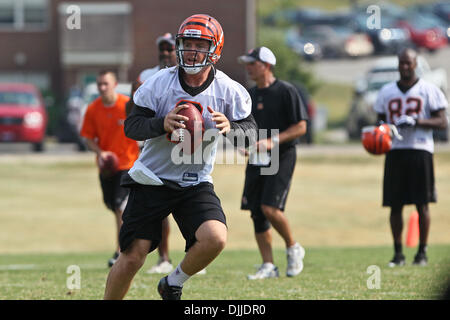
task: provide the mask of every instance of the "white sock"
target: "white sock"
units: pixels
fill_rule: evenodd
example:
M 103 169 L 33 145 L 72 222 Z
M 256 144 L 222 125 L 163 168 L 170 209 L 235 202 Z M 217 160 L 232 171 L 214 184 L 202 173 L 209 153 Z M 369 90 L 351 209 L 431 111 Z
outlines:
M 168 275 L 168 280 L 167 278 L 168 283 L 170 286 L 174 286 L 183 287 L 184 282 L 188 280 L 191 277 L 182 271 L 184 270 L 181 269 L 180 263 L 173 272 Z
M 275 267 L 273 263 L 269 262 L 266 262 L 264 263 L 260 266 L 264 269 L 269 268 L 273 268 Z
M 300 244 L 297 242 L 295 242 L 292 246 L 288 247 L 287 250 L 291 250 L 297 247 L 300 247 Z

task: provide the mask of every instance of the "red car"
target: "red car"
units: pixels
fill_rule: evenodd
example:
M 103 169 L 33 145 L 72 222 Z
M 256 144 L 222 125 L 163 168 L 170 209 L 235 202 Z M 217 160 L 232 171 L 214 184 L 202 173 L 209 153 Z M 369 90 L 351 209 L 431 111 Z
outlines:
M 43 142 L 45 135 L 48 117 L 42 96 L 38 88 L 31 84 L 21 83 L 0 83 L 0 142 L 32 142 L 34 151 L 43 151 Z
M 409 31 L 411 40 L 417 47 L 422 47 L 428 49 L 429 51 L 433 51 L 447 46 L 448 42 L 446 34 L 442 31 L 436 23 L 418 14 L 414 14 L 409 16 L 405 19 L 399 21 L 398 26 L 406 29 Z

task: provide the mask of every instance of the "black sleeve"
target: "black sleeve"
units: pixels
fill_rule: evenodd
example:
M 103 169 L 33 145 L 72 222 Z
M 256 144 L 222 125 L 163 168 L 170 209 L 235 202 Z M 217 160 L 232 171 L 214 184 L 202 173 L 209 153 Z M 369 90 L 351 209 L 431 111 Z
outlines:
M 230 122 L 231 130 L 230 132 L 226 134 L 226 137 L 232 142 L 234 146 L 238 146 L 240 141 L 244 141 L 246 147 L 253 144 L 257 142 L 257 131 L 258 127 L 254 118 L 251 113 L 249 116 L 243 119 L 235 121 Z
M 295 124 L 303 120 L 308 120 L 307 106 L 305 104 L 303 100 L 299 94 L 298 89 L 291 85 L 287 86 L 286 104 L 287 110 L 286 110 L 288 118 L 291 122 L 291 124 Z
M 155 112 L 147 108 L 134 105 L 134 106 L 125 121 L 124 126 L 125 135 L 129 138 L 139 141 L 147 140 L 148 139 L 157 137 L 165 133 L 164 126 L 164 118 L 155 118 Z

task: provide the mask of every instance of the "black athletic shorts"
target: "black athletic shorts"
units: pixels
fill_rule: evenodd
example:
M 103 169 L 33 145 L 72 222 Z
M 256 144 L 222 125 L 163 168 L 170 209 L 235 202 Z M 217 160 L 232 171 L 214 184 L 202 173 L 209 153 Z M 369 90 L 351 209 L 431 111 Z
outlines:
M 259 223 L 255 224 L 255 232 L 262 232 L 270 226 L 261 209 L 261 205 L 265 205 L 277 208 L 284 211 L 288 193 L 290 188 L 292 176 L 295 168 L 296 160 L 296 150 L 294 146 L 281 153 L 280 155 L 278 172 L 274 175 L 260 175 L 261 167 L 248 164 L 246 170 L 244 189 L 241 204 L 241 210 L 251 210 L 253 220 L 257 219 Z
M 438 201 L 435 188 L 435 184 L 433 160 L 433 155 L 425 150 L 402 149 L 396 149 L 387 153 L 385 160 L 385 165 L 383 189 L 383 206 L 397 206 L 411 204 L 425 204 Z
M 100 182 L 103 195 L 103 200 L 107 208 L 115 212 L 116 210 L 121 208 L 124 203 L 127 199 L 129 192 L 129 190 L 121 186 L 121 179 L 123 175 L 127 173 L 127 171 L 119 171 L 114 175 L 110 177 L 106 178 L 99 175 Z
M 202 223 L 209 220 L 216 220 L 220 221 L 226 225 L 226 219 L 222 209 L 220 201 L 214 191 L 213 185 L 209 183 L 201 183 L 193 187 L 176 188 L 165 186 L 152 186 L 135 184 L 130 186 L 130 193 L 128 201 L 122 217 L 123 223 L 119 235 L 119 243 L 121 251 L 125 251 L 134 239 L 142 239 L 151 240 L 151 245 L 150 252 L 157 248 L 161 240 L 162 232 L 162 222 L 171 212 L 186 242 L 185 252 L 196 242 L 195 232 Z

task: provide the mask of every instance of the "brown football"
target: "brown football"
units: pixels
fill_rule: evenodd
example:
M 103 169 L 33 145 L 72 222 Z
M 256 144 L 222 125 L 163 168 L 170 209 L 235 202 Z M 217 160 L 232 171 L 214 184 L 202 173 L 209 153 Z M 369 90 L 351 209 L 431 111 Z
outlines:
M 119 164 L 119 160 L 116 154 L 114 153 L 109 153 L 104 160 L 105 161 L 99 161 L 99 167 L 100 173 L 102 177 L 107 178 L 112 176 L 116 173 L 118 172 Z
M 205 129 L 202 115 L 198 108 L 193 104 L 189 102 L 184 102 L 182 103 L 188 105 L 188 108 L 181 109 L 178 114 L 185 116 L 190 119 L 184 123 L 186 127 L 185 129 L 178 130 L 179 139 L 178 142 L 183 143 L 182 147 L 184 152 L 188 154 L 193 153 L 202 142 Z M 187 146 L 190 142 L 190 148 Z

